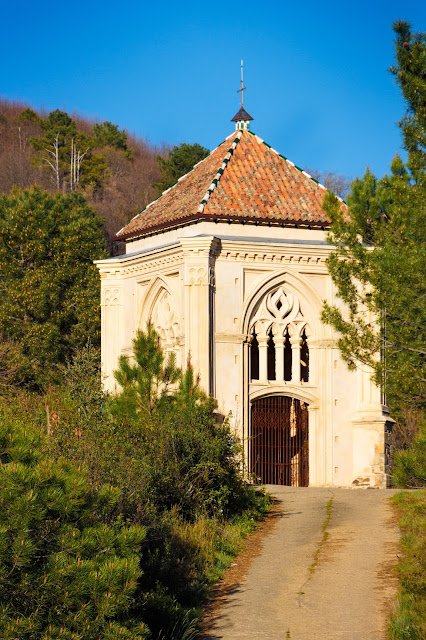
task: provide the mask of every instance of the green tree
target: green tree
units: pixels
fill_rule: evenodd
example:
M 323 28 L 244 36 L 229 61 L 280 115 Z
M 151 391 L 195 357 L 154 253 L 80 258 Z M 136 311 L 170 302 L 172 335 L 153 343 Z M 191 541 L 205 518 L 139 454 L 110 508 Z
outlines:
M 124 527 L 120 520 L 114 520 L 113 511 L 119 493 L 107 485 L 96 491 L 91 490 L 83 471 L 64 461 L 54 462 L 44 457 L 41 435 L 31 428 L 27 428 L 3 411 L 0 428 L 0 635 L 5 640 L 52 640 L 56 638 L 89 640 L 124 638 L 138 640 L 147 637 L 148 629 L 131 618 L 129 611 L 141 572 L 139 565 L 139 550 L 145 531 L 139 526 Z
M 94 138 L 77 131 L 76 123 L 64 111 L 56 110 L 49 114 L 47 118 L 40 121 L 45 136 L 31 138 L 31 143 L 35 152 L 34 159 L 35 165 L 46 168 L 51 175 L 55 190 L 75 190 L 79 188 L 83 189 L 90 186 L 96 188 L 100 186 L 105 179 L 105 173 L 107 166 L 104 156 L 94 154 L 93 149 L 96 144 Z
M 76 348 L 85 344 L 89 337 L 96 346 L 100 341 L 100 309 L 99 304 L 100 288 L 97 270 L 93 263 L 94 259 L 106 257 L 101 221 L 87 205 L 82 196 L 77 193 L 51 196 L 35 187 L 28 190 L 15 190 L 9 195 L 0 196 L 0 279 L 3 291 L 0 301 L 0 322 L 4 339 L 10 339 L 20 346 L 24 362 L 19 376 L 28 383 L 39 386 L 57 377 L 61 363 L 65 364 Z
M 184 372 L 176 369 L 173 358 L 165 362 L 158 336 L 152 326 L 148 325 L 146 332 L 139 332 L 133 344 L 134 362 L 122 357 L 115 375 L 122 389 L 121 394 L 112 400 L 111 409 L 114 418 L 115 428 L 114 436 L 122 439 L 121 459 L 128 461 L 123 471 L 127 474 L 131 465 L 134 464 L 134 479 L 130 484 L 134 496 L 139 491 L 159 512 L 176 507 L 186 519 L 191 520 L 201 513 L 218 516 L 238 511 L 244 501 L 245 489 L 239 470 L 237 441 L 231 434 L 227 422 L 217 423 L 215 411 L 215 401 L 201 390 L 190 363 Z M 111 467 L 116 471 L 120 464 L 118 459 Z M 121 487 L 123 482 L 110 480 Z
M 36 127 L 42 127 L 43 120 L 35 111 L 30 108 L 25 108 L 19 115 L 16 119 L 16 123 L 19 125 L 32 125 Z
M 339 346 L 343 357 L 351 369 L 360 361 L 372 367 L 377 383 L 386 382 L 387 399 L 394 416 L 402 417 L 407 408 L 424 409 L 425 301 L 424 285 L 425 267 L 424 227 L 426 194 L 425 171 L 426 39 L 423 33 L 413 34 L 408 23 L 399 21 L 394 26 L 396 37 L 396 66 L 392 68 L 407 104 L 407 113 L 400 124 L 408 159 L 406 163 L 397 155 L 392 163 L 391 173 L 378 180 L 368 170 L 363 178 L 355 181 L 348 199 L 349 219 L 344 218 L 340 204 L 330 191 L 326 193 L 323 206 L 333 222 L 329 240 L 337 247 L 329 258 L 328 267 L 340 297 L 346 304 L 349 311 L 348 316 L 338 308 L 324 304 L 323 320 L 331 325 L 340 333 Z
M 160 193 L 176 183 L 178 179 L 189 171 L 199 162 L 209 155 L 209 150 L 196 143 L 192 144 L 182 143 L 181 145 L 175 146 L 169 153 L 167 158 L 157 155 L 157 161 L 163 174 L 161 182 L 153 184 Z
M 127 146 L 127 136 L 124 130 L 120 131 L 117 125 L 107 121 L 100 124 L 94 124 L 93 128 L 95 143 L 101 147 L 109 146 L 123 151 L 127 157 L 131 158 L 133 150 Z

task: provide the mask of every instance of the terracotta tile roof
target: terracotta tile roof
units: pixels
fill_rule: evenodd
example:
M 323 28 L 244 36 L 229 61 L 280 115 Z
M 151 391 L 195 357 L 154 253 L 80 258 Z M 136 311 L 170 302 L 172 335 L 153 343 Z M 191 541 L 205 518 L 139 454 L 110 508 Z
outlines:
M 256 135 L 248 131 L 239 131 L 234 133 L 174 185 L 129 222 L 116 236 L 122 240 L 134 238 L 199 220 L 222 220 L 270 224 L 323 227 L 328 227 L 330 222 L 321 206 L 325 188 L 286 158 L 280 155 Z

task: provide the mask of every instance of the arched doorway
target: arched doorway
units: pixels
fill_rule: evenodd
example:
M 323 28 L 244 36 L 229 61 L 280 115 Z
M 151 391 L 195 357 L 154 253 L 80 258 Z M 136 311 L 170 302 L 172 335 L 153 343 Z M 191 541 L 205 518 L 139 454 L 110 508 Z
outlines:
M 292 486 L 308 486 L 309 482 L 308 414 L 308 405 L 302 401 L 288 396 L 275 395 L 263 397 L 252 401 L 251 410 L 250 467 L 250 471 L 264 483 Z

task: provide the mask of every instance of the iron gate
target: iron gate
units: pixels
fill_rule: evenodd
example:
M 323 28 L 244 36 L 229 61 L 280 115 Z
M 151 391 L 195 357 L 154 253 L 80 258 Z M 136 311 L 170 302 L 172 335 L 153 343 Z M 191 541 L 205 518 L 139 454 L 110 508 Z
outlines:
M 308 405 L 300 400 L 285 396 L 271 396 L 254 400 L 252 404 L 251 419 L 250 471 L 264 483 L 293 486 L 308 486 L 309 482 L 308 417 Z

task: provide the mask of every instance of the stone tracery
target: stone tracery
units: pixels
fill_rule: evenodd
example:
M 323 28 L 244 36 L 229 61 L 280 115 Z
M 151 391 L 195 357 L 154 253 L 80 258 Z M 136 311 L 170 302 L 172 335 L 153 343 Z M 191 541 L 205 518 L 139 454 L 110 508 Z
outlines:
M 249 330 L 251 349 L 251 359 L 250 376 L 252 380 L 275 380 L 279 382 L 309 382 L 309 355 L 308 338 L 310 334 L 310 329 L 300 308 L 299 298 L 289 292 L 285 292 L 281 285 L 267 294 L 261 301 L 251 320 Z
M 160 338 L 161 345 L 166 354 L 174 353 L 179 360 L 179 348 L 178 341 L 180 334 L 180 328 L 177 316 L 170 293 L 165 288 L 161 288 L 157 296 L 150 315 L 150 321 Z

